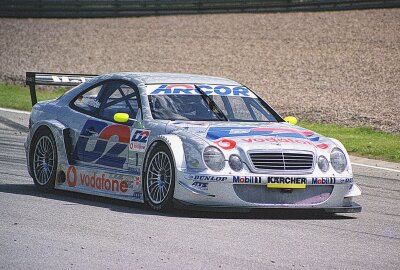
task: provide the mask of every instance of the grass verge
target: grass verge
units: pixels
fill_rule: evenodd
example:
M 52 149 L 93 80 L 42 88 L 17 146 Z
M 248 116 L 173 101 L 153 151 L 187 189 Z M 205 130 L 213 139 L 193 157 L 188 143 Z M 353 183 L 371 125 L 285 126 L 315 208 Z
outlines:
M 0 83 L 0 107 L 9 108 L 27 111 L 31 111 L 32 108 L 30 95 L 29 88 L 21 86 L 8 84 Z M 55 91 L 41 90 L 37 90 L 37 97 L 38 101 L 54 99 L 62 95 L 66 90 L 64 89 L 56 89 Z
M 343 143 L 349 153 L 353 155 L 377 159 L 381 159 L 389 161 L 400 162 L 400 134 L 394 134 L 377 131 L 371 128 L 365 127 L 357 127 L 353 128 L 334 125 L 310 123 L 303 122 L 298 124 L 303 127 L 314 131 L 325 136 L 337 139 Z
M 336 138 L 344 144 L 349 153 L 353 155 L 371 158 L 380 159 L 397 162 L 400 162 L 400 134 L 394 134 L 377 131 L 371 128 L 361 127 L 352 128 L 333 125 L 300 122 L 299 125 L 328 137 Z M 28 87 L 25 87 L 0 83 L 0 107 L 17 109 L 27 111 L 31 111 L 31 101 Z M 38 100 L 44 100 L 57 98 L 65 92 L 65 89 L 59 89 L 55 91 L 39 90 L 37 92 Z

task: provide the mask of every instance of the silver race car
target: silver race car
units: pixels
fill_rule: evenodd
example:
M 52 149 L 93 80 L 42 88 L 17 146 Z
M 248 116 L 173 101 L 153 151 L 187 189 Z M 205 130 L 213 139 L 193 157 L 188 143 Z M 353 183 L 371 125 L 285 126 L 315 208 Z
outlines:
M 41 73 L 27 72 L 27 83 L 30 87 L 33 107 L 29 123 L 29 133 L 25 146 L 29 172 L 36 186 L 44 190 L 53 188 L 145 203 L 155 210 L 166 210 L 174 205 L 204 209 L 226 209 L 240 211 L 258 208 L 273 208 L 318 209 L 330 212 L 360 212 L 362 207 L 354 202 L 352 198 L 362 193 L 354 182 L 348 154 L 340 142 L 294 125 L 295 118 L 282 119 L 270 106 L 247 87 L 232 80 L 216 77 L 185 74 L 149 73 L 117 73 L 98 76 L 92 75 Z M 36 103 L 35 85 L 76 86 L 58 99 Z

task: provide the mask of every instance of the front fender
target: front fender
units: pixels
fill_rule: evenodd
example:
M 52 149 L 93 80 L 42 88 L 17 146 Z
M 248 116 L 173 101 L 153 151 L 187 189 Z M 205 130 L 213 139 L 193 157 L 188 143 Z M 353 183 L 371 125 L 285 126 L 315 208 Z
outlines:
M 160 135 L 154 138 L 149 148 L 148 149 L 146 156 L 146 161 L 147 159 L 147 155 L 151 152 L 152 148 L 156 145 L 156 143 L 162 142 L 167 145 L 173 157 L 175 165 L 178 170 L 186 169 L 185 155 L 183 147 L 183 143 L 182 141 L 177 135 L 173 134 L 168 134 L 166 135 Z

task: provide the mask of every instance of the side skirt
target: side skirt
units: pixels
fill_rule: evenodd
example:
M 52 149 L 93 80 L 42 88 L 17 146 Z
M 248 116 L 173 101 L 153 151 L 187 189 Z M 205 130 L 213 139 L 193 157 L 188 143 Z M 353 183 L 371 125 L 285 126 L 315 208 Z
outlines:
M 57 179 L 55 185 L 55 189 L 70 191 L 87 194 L 136 202 L 144 202 L 142 187 L 142 180 L 140 175 L 132 175 L 127 172 L 113 171 L 110 172 L 108 168 L 103 168 L 89 167 L 77 164 L 75 165 L 60 166 L 60 169 L 57 174 Z

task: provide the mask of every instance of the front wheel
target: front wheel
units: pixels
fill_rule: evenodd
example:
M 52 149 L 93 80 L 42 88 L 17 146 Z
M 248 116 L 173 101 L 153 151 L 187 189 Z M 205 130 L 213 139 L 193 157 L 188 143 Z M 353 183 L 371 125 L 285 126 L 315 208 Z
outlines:
M 167 146 L 162 143 L 158 143 L 151 151 L 148 156 L 144 174 L 144 197 L 147 204 L 153 209 L 159 211 L 164 211 L 170 209 L 172 205 L 173 196 L 175 184 L 175 167 L 171 152 Z
M 31 154 L 31 166 L 33 174 L 33 180 L 35 185 L 41 189 L 45 190 L 49 190 L 54 188 L 57 166 L 57 150 L 55 141 L 53 135 L 48 129 L 44 129 L 39 131 L 35 136 Z

